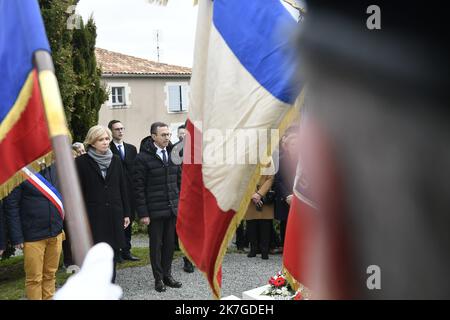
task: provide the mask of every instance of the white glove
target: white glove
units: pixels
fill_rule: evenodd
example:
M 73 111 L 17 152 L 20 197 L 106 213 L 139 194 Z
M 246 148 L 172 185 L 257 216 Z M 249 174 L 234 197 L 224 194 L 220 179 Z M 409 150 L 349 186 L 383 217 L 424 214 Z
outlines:
M 65 285 L 57 291 L 54 297 L 55 300 L 119 300 L 122 296 L 123 292 L 120 286 L 111 283 L 113 272 L 113 263 L 114 253 L 112 248 L 106 243 L 99 243 L 88 251 L 80 271 L 73 276 L 69 278 Z

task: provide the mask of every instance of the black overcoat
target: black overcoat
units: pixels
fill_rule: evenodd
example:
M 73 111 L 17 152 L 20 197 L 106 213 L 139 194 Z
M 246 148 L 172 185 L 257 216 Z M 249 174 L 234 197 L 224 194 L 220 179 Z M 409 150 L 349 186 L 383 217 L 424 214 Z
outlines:
M 115 249 L 123 248 L 125 246 L 124 229 L 124 218 L 130 216 L 130 210 L 125 177 L 120 158 L 114 154 L 112 159 L 105 178 L 102 177 L 100 169 L 97 163 L 87 153 L 75 159 L 79 176 L 94 243 L 105 242 Z
M 135 217 L 136 206 L 132 182 L 132 174 L 134 170 L 134 165 L 135 159 L 137 155 L 137 150 L 135 146 L 127 143 L 123 143 L 125 151 L 125 157 L 122 161 L 122 165 L 124 172 L 127 184 L 127 191 L 129 200 L 130 212 L 130 218 L 134 219 Z M 110 146 L 112 153 L 117 155 L 120 157 L 119 151 L 113 141 L 111 141 Z
M 163 218 L 169 218 L 172 216 L 177 216 L 179 194 L 181 179 L 181 166 L 176 164 L 172 160 L 171 152 L 173 147 L 170 143 L 166 149 L 168 153 L 168 164 L 164 164 L 162 160 L 156 153 L 157 150 L 152 139 L 148 138 L 143 140 L 140 151 L 136 158 L 133 177 L 134 194 L 136 198 L 137 211 L 139 218 L 148 217 L 152 219 Z

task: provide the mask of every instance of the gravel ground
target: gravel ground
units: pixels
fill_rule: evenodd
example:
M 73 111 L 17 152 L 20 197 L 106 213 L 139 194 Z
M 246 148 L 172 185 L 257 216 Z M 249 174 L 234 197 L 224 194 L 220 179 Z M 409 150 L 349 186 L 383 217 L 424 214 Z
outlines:
M 183 258 L 178 258 L 173 261 L 172 270 L 173 276 L 176 280 L 181 281 L 183 285 L 181 289 L 167 288 L 167 292 L 159 293 L 154 290 L 154 280 L 152 274 L 150 265 L 142 267 L 130 268 L 118 270 L 117 275 L 117 282 L 122 288 L 124 292 L 123 299 L 126 300 L 205 300 L 214 299 L 206 280 L 202 273 L 197 269 L 192 273 L 187 273 L 183 271 Z M 269 260 L 262 260 L 259 255 L 254 258 L 247 258 L 246 253 L 228 253 L 224 258 L 222 269 L 223 273 L 222 288 L 222 297 L 233 295 L 238 297 L 242 297 L 242 292 L 267 284 L 269 278 L 274 275 L 281 269 L 282 261 L 282 256 L 278 254 L 269 256 Z M 134 236 L 132 245 L 138 247 L 148 246 L 148 238 L 145 236 Z

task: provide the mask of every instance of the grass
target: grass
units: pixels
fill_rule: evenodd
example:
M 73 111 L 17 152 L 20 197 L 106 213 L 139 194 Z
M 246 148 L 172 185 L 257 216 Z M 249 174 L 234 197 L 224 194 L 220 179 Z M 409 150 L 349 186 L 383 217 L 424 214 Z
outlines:
M 23 256 L 17 256 L 4 260 L 0 260 L 0 300 L 19 300 L 25 298 L 25 274 L 23 266 Z M 131 254 L 141 259 L 138 261 L 125 261 L 117 265 L 117 269 L 140 267 L 150 264 L 149 257 L 149 247 L 137 247 L 131 249 Z M 56 275 L 56 287 L 58 288 L 64 285 L 64 284 L 71 275 L 66 273 L 62 267 L 62 258 L 61 256 L 60 267 Z M 175 251 L 174 255 L 174 259 L 183 256 L 182 251 Z
M 12 257 L 8 259 L 0 261 L 0 300 L 17 300 L 21 299 L 25 297 L 25 274 L 23 266 L 23 256 L 19 256 L 17 257 Z M 59 269 L 56 275 L 56 286 L 58 287 L 62 286 L 71 275 L 66 273 L 61 269 Z

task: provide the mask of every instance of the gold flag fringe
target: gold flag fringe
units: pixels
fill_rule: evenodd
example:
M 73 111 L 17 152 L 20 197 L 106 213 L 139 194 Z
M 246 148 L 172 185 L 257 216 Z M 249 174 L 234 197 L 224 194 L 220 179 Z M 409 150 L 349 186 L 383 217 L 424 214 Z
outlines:
M 20 118 L 25 109 L 32 94 L 33 84 L 33 72 L 30 72 L 22 88 L 19 93 L 19 94 L 15 103 L 7 115 L 3 120 L 0 125 L 0 142 L 3 140 Z
M 302 295 L 305 299 L 311 299 L 312 294 L 311 290 L 295 279 L 289 272 L 284 265 L 283 266 L 282 270 L 286 279 L 295 292 L 300 291 Z
M 4 183 L 0 187 L 0 200 L 8 196 L 11 191 L 16 187 L 26 180 L 26 177 L 23 175 L 21 169 L 10 178 Z M 47 154 L 32 162 L 28 167 L 36 172 L 42 170 L 38 162 L 45 162 L 46 164 L 50 164 L 54 158 L 53 150 Z

